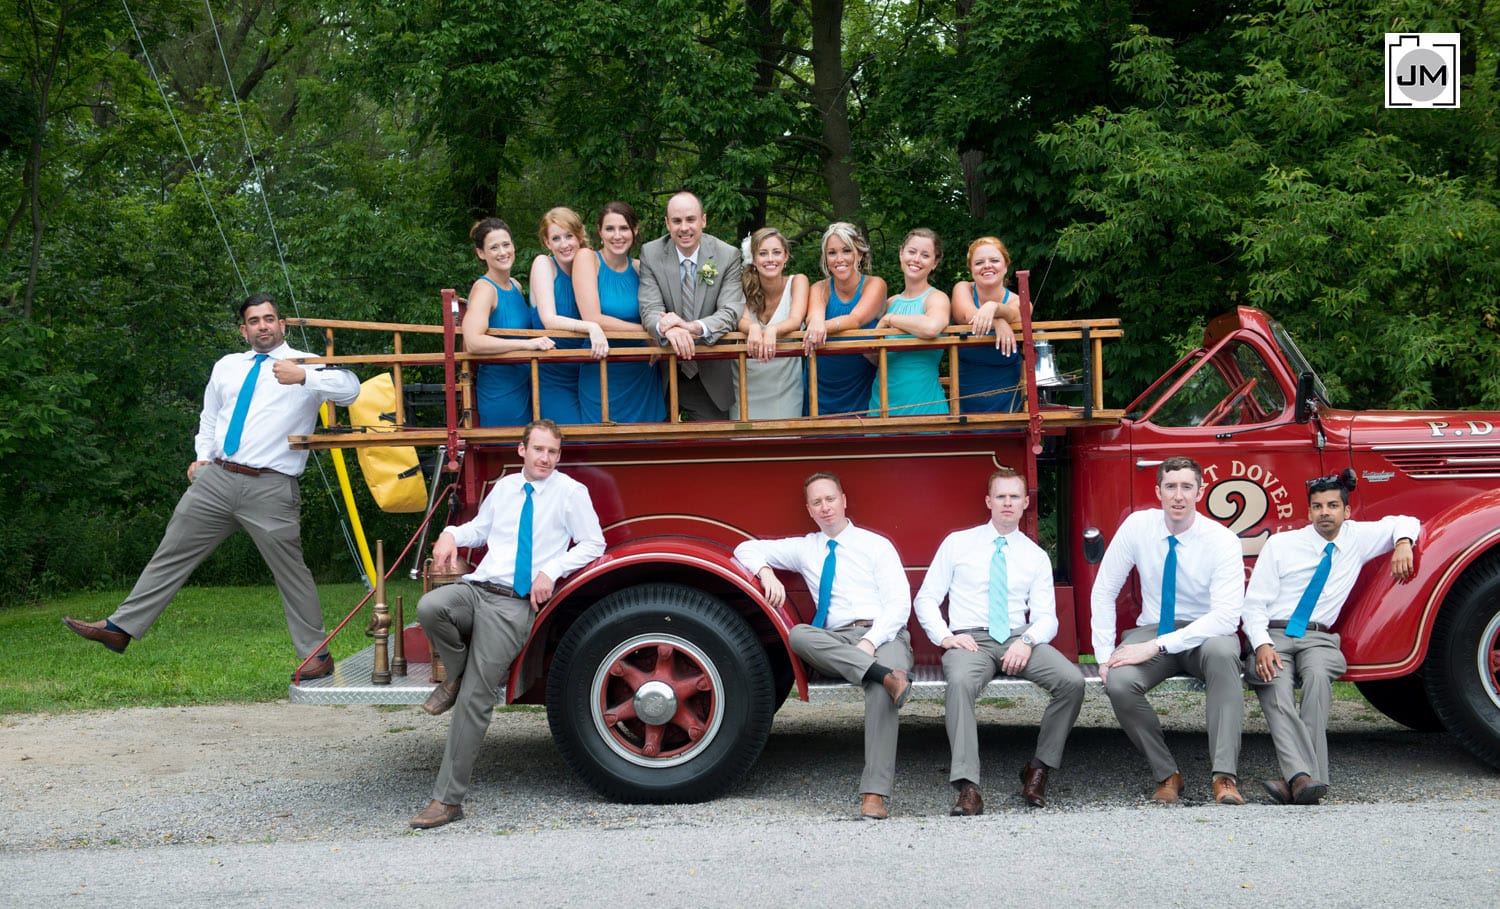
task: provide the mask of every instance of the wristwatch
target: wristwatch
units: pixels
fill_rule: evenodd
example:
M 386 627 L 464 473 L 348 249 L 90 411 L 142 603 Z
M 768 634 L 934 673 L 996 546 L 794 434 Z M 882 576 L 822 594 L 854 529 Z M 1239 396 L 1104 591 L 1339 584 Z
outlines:
M 1037 643 L 1036 639 L 1032 636 L 1029 631 L 1022 633 L 1020 641 L 1028 646 L 1035 647 Z

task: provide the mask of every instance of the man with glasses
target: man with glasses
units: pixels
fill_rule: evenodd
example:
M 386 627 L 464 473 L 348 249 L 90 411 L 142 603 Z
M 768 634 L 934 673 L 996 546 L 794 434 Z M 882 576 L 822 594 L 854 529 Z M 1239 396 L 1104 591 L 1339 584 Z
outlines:
M 1242 548 L 1236 535 L 1220 524 L 1196 514 L 1196 506 L 1204 494 L 1201 466 L 1189 457 L 1171 457 L 1159 465 L 1156 492 L 1163 508 L 1134 512 L 1121 525 L 1104 556 L 1091 596 L 1093 645 L 1104 687 L 1125 734 L 1150 763 L 1156 785 L 1152 801 L 1169 804 L 1179 801 L 1184 781 L 1162 732 L 1160 721 L 1145 694 L 1171 675 L 1187 673 L 1205 682 L 1207 694 L 1206 716 L 1210 743 L 1213 799 L 1220 804 L 1244 805 L 1236 781 L 1244 708 L 1237 631 L 1244 593 Z M 1141 610 L 1136 627 L 1127 631 L 1116 648 L 1116 600 L 1133 567 L 1140 577 Z
M 1404 582 L 1414 572 L 1413 546 L 1421 528 L 1417 518 L 1396 514 L 1371 522 L 1349 521 L 1349 491 L 1356 484 L 1352 471 L 1323 477 L 1307 481 L 1309 526 L 1271 535 L 1257 559 L 1245 597 L 1242 626 L 1254 652 L 1245 659 L 1245 677 L 1257 693 L 1275 745 L 1282 778 L 1262 782 L 1274 801 L 1283 804 L 1315 805 L 1327 792 L 1329 776 L 1326 734 L 1332 683 L 1348 669 L 1333 626 L 1366 561 L 1393 552 L 1389 568 L 1393 577 Z M 1295 699 L 1294 684 L 1299 680 L 1303 691 L 1300 711 Z

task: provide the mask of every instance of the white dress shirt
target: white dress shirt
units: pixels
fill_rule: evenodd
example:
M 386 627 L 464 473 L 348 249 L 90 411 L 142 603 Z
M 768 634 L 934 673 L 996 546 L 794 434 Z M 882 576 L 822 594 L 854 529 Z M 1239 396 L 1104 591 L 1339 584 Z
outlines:
M 1189 528 L 1178 536 L 1174 620 L 1191 622 L 1188 626 L 1161 636 L 1159 640 L 1170 654 L 1194 649 L 1212 637 L 1235 633 L 1240 622 L 1244 593 L 1243 549 L 1238 537 L 1222 525 L 1198 513 Z M 1162 509 L 1147 509 L 1130 514 L 1122 523 L 1105 554 L 1091 594 L 1091 620 L 1094 651 L 1098 662 L 1105 663 L 1116 647 L 1116 600 L 1133 567 L 1139 573 L 1142 603 L 1137 628 L 1159 624 L 1163 573 L 1170 535 Z
M 581 568 L 604 553 L 605 545 L 601 527 L 587 488 L 571 477 L 556 471 L 543 481 L 533 481 L 532 568 L 556 581 Z M 485 498 L 472 522 L 444 528 L 460 547 L 470 548 L 487 544 L 488 551 L 475 570 L 462 578 L 513 587 L 520 515 L 525 499 L 523 472 L 518 471 L 500 479 Z
M 915 599 L 915 612 L 930 640 L 938 646 L 953 633 L 951 628 L 988 628 L 990 623 L 989 592 L 990 566 L 1000 532 L 989 522 L 979 526 L 954 532 L 941 543 Z M 1027 626 L 1029 612 L 1029 634 L 1038 643 L 1051 642 L 1058 630 L 1052 568 L 1046 552 L 1018 529 L 1004 536 L 1008 590 L 1009 627 L 1013 630 Z M 948 599 L 948 622 L 944 621 L 940 606 L 945 594 Z
M 1311 524 L 1299 529 L 1275 534 L 1266 541 L 1254 567 L 1244 601 L 1243 626 L 1252 648 L 1271 643 L 1267 630 L 1269 621 L 1286 621 L 1290 619 L 1323 556 L 1327 542 Z M 1309 619 L 1313 623 L 1333 625 L 1366 561 L 1391 552 L 1399 539 L 1406 538 L 1416 542 L 1420 529 L 1418 518 L 1396 514 L 1373 522 L 1344 521 L 1335 540 L 1329 575 Z
M 911 611 L 910 589 L 900 557 L 892 543 L 885 537 L 849 523 L 833 539 L 821 531 L 804 536 L 772 540 L 750 540 L 737 545 L 734 556 L 754 574 L 766 567 L 799 572 L 815 599 L 820 588 L 822 568 L 828 553 L 827 543 L 831 538 L 837 543 L 835 573 L 826 628 L 840 628 L 858 621 L 872 621 L 872 626 L 863 637 L 878 647 L 894 639 L 907 622 Z
M 304 385 L 283 385 L 274 377 L 272 365 L 275 360 L 315 356 L 283 344 L 268 353 L 268 359 L 262 362 L 242 431 L 240 444 L 234 455 L 225 455 L 223 446 L 242 386 L 257 356 L 252 349 L 227 355 L 216 361 L 205 391 L 199 427 L 194 443 L 197 461 L 207 461 L 221 458 L 252 467 L 300 477 L 310 452 L 289 448 L 288 436 L 310 434 L 316 429 L 318 409 L 326 399 L 347 407 L 360 395 L 360 382 L 352 372 L 342 368 L 307 366 Z

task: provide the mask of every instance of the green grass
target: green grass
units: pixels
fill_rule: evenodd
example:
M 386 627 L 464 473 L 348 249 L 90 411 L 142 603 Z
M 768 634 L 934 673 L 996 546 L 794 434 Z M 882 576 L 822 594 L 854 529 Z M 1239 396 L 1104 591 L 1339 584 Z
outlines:
M 149 633 L 118 655 L 69 632 L 59 621 L 63 615 L 90 621 L 108 616 L 128 591 L 112 591 L 64 596 L 41 605 L 0 608 L 0 634 L 6 656 L 0 663 L 0 715 L 27 712 L 59 712 L 89 709 L 270 701 L 286 697 L 290 676 L 298 661 L 287 630 L 279 595 L 273 585 L 261 587 L 185 587 Z M 362 583 L 319 585 L 325 621 L 330 631 L 365 594 Z M 336 660 L 365 648 L 371 642 L 363 633 L 370 620 L 369 604 L 332 642 L 331 651 Z M 420 584 L 403 579 L 389 584 L 386 598 L 393 611 L 397 594 L 405 596 L 406 622 L 414 621 Z

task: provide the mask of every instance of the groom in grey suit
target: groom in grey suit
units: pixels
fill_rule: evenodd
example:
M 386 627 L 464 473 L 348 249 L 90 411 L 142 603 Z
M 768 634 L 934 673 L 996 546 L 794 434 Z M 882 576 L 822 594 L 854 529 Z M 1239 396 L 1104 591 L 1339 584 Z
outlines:
M 707 221 L 699 197 L 685 190 L 670 198 L 666 211 L 667 236 L 644 244 L 641 253 L 640 308 L 644 329 L 664 345 L 670 344 L 678 359 L 678 388 L 680 405 L 688 420 L 726 420 L 734 393 L 732 380 L 735 360 L 694 360 L 696 344 L 712 345 L 726 332 L 735 331 L 745 305 L 741 275 L 741 251 L 703 231 Z

